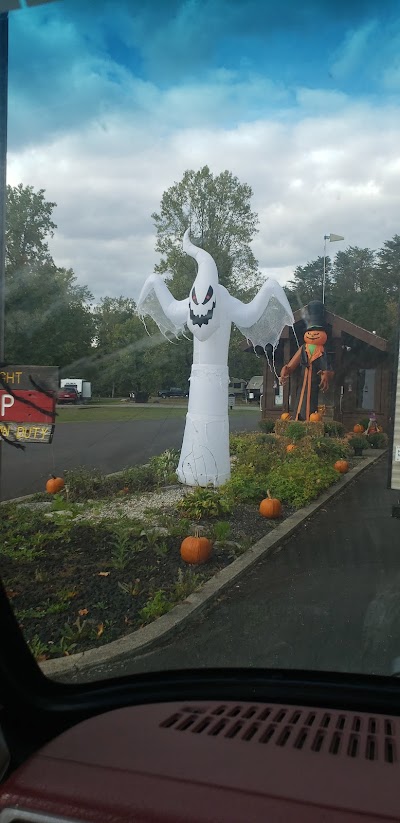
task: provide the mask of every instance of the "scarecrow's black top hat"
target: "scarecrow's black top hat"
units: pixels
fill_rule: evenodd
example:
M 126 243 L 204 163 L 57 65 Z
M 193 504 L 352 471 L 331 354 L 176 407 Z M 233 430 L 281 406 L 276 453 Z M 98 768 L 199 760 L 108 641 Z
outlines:
M 325 330 L 325 308 L 324 304 L 320 301 L 311 301 L 306 308 L 305 317 L 307 325 L 307 331 L 318 330 Z

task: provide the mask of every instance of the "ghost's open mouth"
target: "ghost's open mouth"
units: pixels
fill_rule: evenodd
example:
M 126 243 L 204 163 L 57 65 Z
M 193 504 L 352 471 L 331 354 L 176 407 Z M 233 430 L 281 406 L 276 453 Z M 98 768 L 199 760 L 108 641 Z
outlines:
M 207 325 L 209 321 L 213 316 L 213 313 L 216 305 L 216 301 L 214 301 L 212 306 L 206 314 L 202 315 L 198 315 L 193 312 L 191 304 L 189 306 L 190 319 L 193 325 L 197 325 L 201 327 L 203 324 Z

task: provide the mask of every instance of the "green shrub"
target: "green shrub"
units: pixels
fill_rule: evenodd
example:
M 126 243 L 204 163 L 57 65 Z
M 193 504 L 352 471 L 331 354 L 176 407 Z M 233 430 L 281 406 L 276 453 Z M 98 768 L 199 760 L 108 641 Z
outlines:
M 294 507 L 299 508 L 308 504 L 341 477 L 330 463 L 320 461 L 316 454 L 312 454 L 305 459 L 304 455 L 277 466 L 270 472 L 268 479 L 268 488 L 273 496 L 279 498 L 282 502 Z
M 324 424 L 324 432 L 327 436 L 334 437 L 343 437 L 345 433 L 345 427 L 342 423 L 334 421 L 326 421 Z
M 347 443 L 338 439 L 328 438 L 321 438 L 313 443 L 313 451 L 323 460 L 329 460 L 332 462 L 341 459 L 349 457 L 349 448 Z M 365 449 L 365 442 L 364 447 Z
M 68 491 L 68 498 L 72 501 L 78 501 L 96 498 L 105 493 L 106 482 L 106 478 L 104 474 L 101 470 L 96 468 L 92 469 L 81 466 L 75 469 L 64 471 L 65 481 Z
M 246 449 L 237 455 L 237 462 L 233 469 L 232 474 L 234 474 L 243 467 L 253 467 L 256 473 L 260 473 L 267 474 L 277 460 L 277 453 L 279 448 L 275 440 L 274 436 L 271 443 L 266 443 L 250 441 Z
M 198 487 L 184 497 L 177 505 L 177 509 L 186 516 L 195 520 L 199 520 L 203 518 L 217 517 L 230 512 L 230 506 L 226 498 L 218 491 L 212 488 Z
M 235 503 L 242 503 L 261 500 L 266 495 L 267 487 L 267 474 L 257 472 L 253 465 L 243 465 L 235 467 L 230 480 L 221 487 L 221 493 L 231 509 Z
M 275 424 L 275 420 L 271 419 L 264 419 L 260 421 L 259 422 L 259 426 L 262 431 L 267 434 L 274 432 Z
M 176 477 L 176 472 L 179 461 L 179 451 L 176 449 L 169 449 L 160 454 L 150 459 L 149 464 L 154 474 L 154 477 L 157 482 L 164 484 L 174 480 Z
M 383 449 L 387 447 L 388 443 L 388 437 L 386 433 L 382 432 L 378 432 L 373 434 L 367 435 L 365 439 L 367 440 L 371 448 Z
M 148 464 L 129 467 L 124 469 L 118 479 L 118 488 L 122 486 L 128 488 L 130 492 L 145 491 L 152 490 L 157 484 L 157 478 L 156 473 L 152 465 Z M 115 478 L 110 478 L 110 480 L 115 482 Z
M 349 444 L 353 449 L 361 450 L 365 450 L 369 445 L 367 438 L 368 437 L 362 436 L 355 436 L 350 439 Z
M 298 442 L 307 435 L 307 430 L 305 425 L 301 422 L 294 421 L 288 423 L 285 432 L 285 436 L 287 437 L 294 443 Z

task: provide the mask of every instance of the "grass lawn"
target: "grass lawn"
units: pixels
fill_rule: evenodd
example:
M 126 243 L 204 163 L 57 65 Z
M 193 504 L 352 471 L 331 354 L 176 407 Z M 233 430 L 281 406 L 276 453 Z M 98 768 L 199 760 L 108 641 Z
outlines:
M 184 418 L 187 412 L 187 408 L 182 408 L 171 405 L 160 405 L 160 407 L 132 405 L 118 405 L 110 404 L 104 407 L 97 407 L 88 405 L 76 406 L 57 406 L 57 412 L 56 423 L 93 422 L 120 422 L 134 420 L 164 420 L 170 418 Z M 229 412 L 230 416 L 242 412 L 243 408 L 239 407 Z M 254 410 L 260 414 L 258 409 Z

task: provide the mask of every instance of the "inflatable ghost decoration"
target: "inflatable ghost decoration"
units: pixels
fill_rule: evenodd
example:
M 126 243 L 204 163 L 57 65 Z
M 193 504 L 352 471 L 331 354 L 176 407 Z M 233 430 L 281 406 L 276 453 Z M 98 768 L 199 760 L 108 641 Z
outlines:
M 151 275 L 145 282 L 138 301 L 138 314 L 143 318 L 149 314 L 165 336 L 179 336 L 186 327 L 193 335 L 193 362 L 191 372 L 188 410 L 179 464 L 177 472 L 181 482 L 190 486 L 221 486 L 230 476 L 228 400 L 228 351 L 232 322 L 236 325 L 245 337 L 254 347 L 271 345 L 275 349 L 285 325 L 293 325 L 293 314 L 283 289 L 274 279 L 268 279 L 253 300 L 246 305 L 234 297 L 219 283 L 216 264 L 209 253 L 191 243 L 188 229 L 183 237 L 183 250 L 197 261 L 198 272 L 187 299 L 175 301 L 161 275 Z

